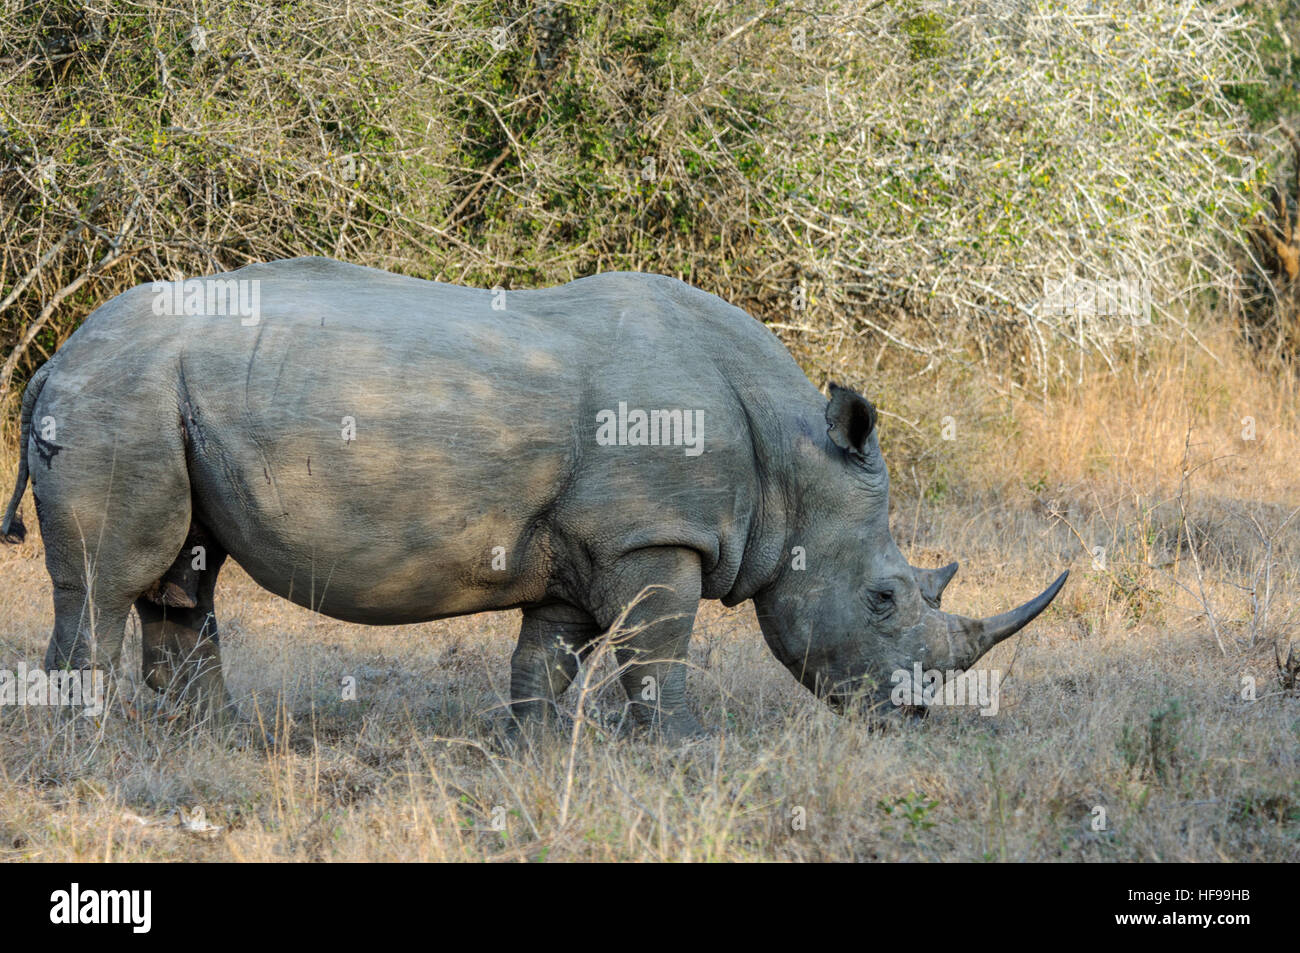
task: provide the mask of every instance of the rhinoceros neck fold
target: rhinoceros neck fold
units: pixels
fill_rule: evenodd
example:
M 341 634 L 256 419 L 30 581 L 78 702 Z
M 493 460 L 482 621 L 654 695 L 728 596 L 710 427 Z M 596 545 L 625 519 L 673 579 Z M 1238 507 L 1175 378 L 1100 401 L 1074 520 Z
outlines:
M 750 518 L 750 528 L 741 568 L 732 589 L 721 601 L 730 607 L 752 598 L 774 584 L 782 575 L 792 555 L 793 539 L 797 534 L 799 487 L 789 464 L 795 457 L 796 438 L 818 440 L 815 423 L 821 412 L 816 404 L 821 396 L 795 365 L 789 388 L 782 391 L 777 401 L 769 388 L 751 385 L 744 379 L 730 386 L 748 427 L 757 484 L 757 500 Z M 725 374 L 731 371 L 724 366 L 719 369 Z

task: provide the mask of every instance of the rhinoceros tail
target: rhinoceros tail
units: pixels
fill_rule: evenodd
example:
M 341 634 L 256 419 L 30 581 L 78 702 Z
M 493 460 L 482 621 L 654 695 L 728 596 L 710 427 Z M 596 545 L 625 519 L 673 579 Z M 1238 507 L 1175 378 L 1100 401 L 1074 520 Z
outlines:
M 26 529 L 18 512 L 18 508 L 29 478 L 27 450 L 33 408 L 49 373 L 49 364 L 45 364 L 35 373 L 27 385 L 21 403 L 19 457 L 19 467 L 15 487 L 0 526 L 0 539 L 7 543 L 20 543 L 25 539 Z

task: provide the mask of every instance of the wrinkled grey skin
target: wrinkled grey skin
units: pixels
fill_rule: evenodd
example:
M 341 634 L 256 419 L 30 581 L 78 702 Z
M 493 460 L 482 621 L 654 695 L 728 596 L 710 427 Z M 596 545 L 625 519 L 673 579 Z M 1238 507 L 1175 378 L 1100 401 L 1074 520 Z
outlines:
M 828 404 L 771 332 L 740 310 L 678 281 L 649 274 L 608 273 L 547 290 L 509 292 L 500 311 L 491 292 L 427 282 L 313 257 L 246 267 L 222 277 L 260 281 L 261 320 L 246 327 L 237 316 L 157 316 L 150 285 L 124 293 L 98 309 L 31 381 L 23 401 L 22 470 L 1 533 L 22 538 L 15 510 L 29 472 L 55 594 L 55 625 L 45 664 L 80 668 L 115 664 L 132 604 L 142 618 L 146 680 L 157 689 L 183 683 L 190 695 L 225 706 L 213 602 L 215 579 L 227 555 L 270 591 L 338 619 L 377 625 L 404 624 L 490 610 L 523 609 L 522 629 L 512 661 L 512 708 L 521 717 L 546 714 L 575 675 L 576 658 L 634 602 L 625 622 L 638 631 L 620 651 L 632 711 L 673 737 L 698 730 L 684 697 L 684 660 L 699 599 L 756 603 L 764 638 L 797 679 L 837 707 L 855 695 L 886 699 L 895 669 L 964 669 L 1047 605 L 1063 580 L 1023 608 L 986 622 L 940 612 L 939 596 L 955 568 L 916 570 L 905 561 L 888 529 L 888 479 L 869 402 L 836 387 Z M 601 446 L 596 443 L 597 413 L 627 408 L 703 410 L 703 452 L 692 457 L 680 446 Z M 195 541 L 206 546 L 206 568 L 191 571 Z M 355 440 L 342 439 L 346 417 L 355 418 Z M 493 568 L 495 547 L 504 548 L 505 568 Z M 795 568 L 794 548 L 802 546 L 806 568 Z

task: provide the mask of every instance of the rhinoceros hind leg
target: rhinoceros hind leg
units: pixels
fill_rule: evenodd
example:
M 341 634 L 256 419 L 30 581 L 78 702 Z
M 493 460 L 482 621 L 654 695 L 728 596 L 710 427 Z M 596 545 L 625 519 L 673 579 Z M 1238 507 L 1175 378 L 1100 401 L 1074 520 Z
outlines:
M 104 593 L 97 597 L 89 594 L 83 584 L 55 584 L 54 591 L 55 620 L 53 633 L 43 663 L 47 670 L 67 670 L 112 669 L 117 662 L 130 608 L 129 601 Z
M 50 373 L 32 413 L 58 421 L 59 430 L 77 434 L 76 444 L 52 454 L 31 471 L 32 493 L 45 551 L 45 563 L 54 587 L 55 629 L 46 656 L 46 668 L 115 669 L 132 603 L 164 573 L 181 547 L 191 520 L 191 493 L 180 428 L 151 414 L 134 415 L 119 407 L 122 392 L 113 376 L 65 382 L 57 369 Z M 168 385 L 146 377 L 133 382 L 128 393 L 143 406 L 165 406 Z
M 163 578 L 193 599 L 192 607 L 168 601 L 157 601 L 147 593 L 134 602 L 142 624 L 142 672 L 145 682 L 156 691 L 197 707 L 205 714 L 224 714 L 234 711 L 224 684 L 214 603 L 216 579 L 227 554 L 196 522 L 176 563 Z M 201 560 L 194 551 L 194 545 L 205 549 Z M 194 568 L 197 561 L 203 568 Z
M 46 669 L 114 669 L 117 665 L 131 605 L 163 567 L 161 553 L 179 546 L 185 524 L 174 518 L 180 514 L 164 514 L 151 522 L 151 538 L 139 543 L 132 526 L 107 521 L 105 526 L 92 500 L 77 507 L 63 502 L 37 504 L 46 554 L 46 563 L 53 585 L 55 616 L 53 634 L 45 655 Z

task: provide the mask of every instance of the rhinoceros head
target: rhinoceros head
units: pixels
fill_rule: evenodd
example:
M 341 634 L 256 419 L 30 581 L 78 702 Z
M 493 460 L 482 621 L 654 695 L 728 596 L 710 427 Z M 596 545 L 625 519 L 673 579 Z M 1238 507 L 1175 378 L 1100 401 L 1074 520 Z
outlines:
M 916 671 L 950 673 L 968 669 L 993 646 L 1021 629 L 1049 604 L 1063 585 L 1065 572 L 1035 599 L 1009 612 L 986 619 L 968 618 L 940 610 L 941 593 L 958 569 L 956 563 L 933 571 L 910 566 L 891 536 L 888 520 L 889 477 L 876 437 L 877 412 L 868 401 L 851 391 L 832 384 L 825 438 L 801 439 L 794 449 L 798 491 L 796 504 L 791 507 L 792 545 L 799 554 L 755 600 L 764 637 L 777 658 L 808 688 L 839 711 L 851 700 L 887 702 L 895 685 Z

